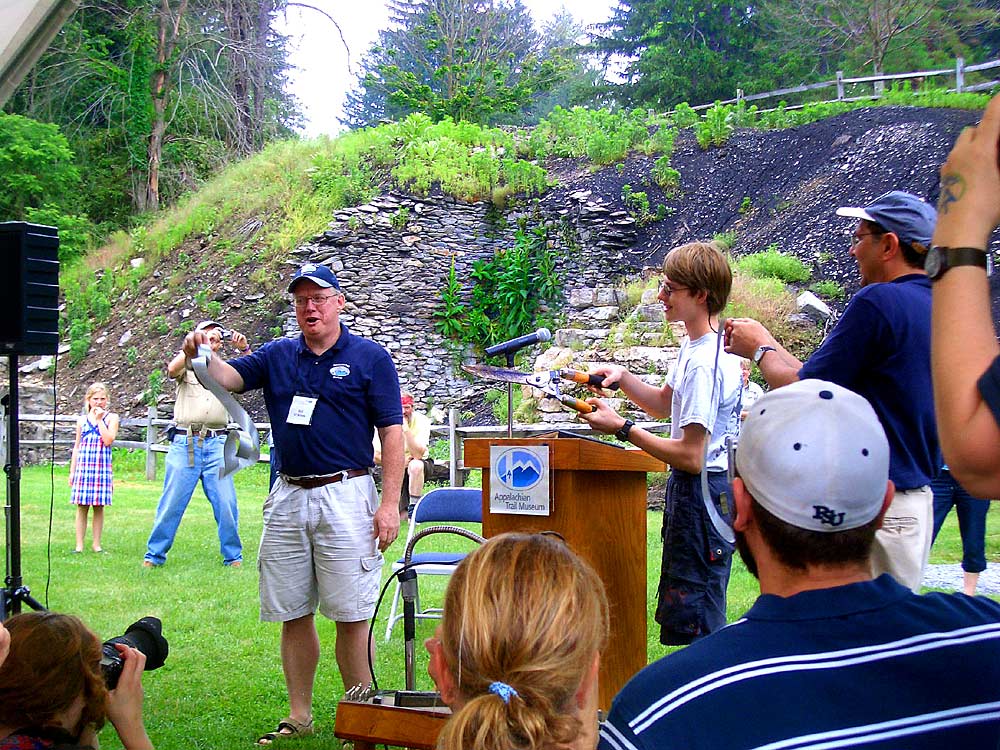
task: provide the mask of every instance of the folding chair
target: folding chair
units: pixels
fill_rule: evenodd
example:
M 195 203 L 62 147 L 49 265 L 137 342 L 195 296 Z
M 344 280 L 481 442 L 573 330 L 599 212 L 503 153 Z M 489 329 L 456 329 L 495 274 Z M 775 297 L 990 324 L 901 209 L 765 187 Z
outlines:
M 406 539 L 407 547 L 422 524 L 459 523 L 482 523 L 482 494 L 479 488 L 438 488 L 430 491 L 418 501 L 411 515 Z M 431 575 L 450 575 L 468 552 L 463 551 L 447 552 L 414 552 L 411 557 L 411 564 L 417 564 L 414 569 L 418 576 Z M 399 610 L 401 586 L 397 578 L 390 614 L 387 623 L 385 641 L 389 642 L 394 624 L 404 617 Z M 442 610 L 438 608 L 421 609 L 418 588 L 416 602 L 416 619 L 440 619 Z M 405 566 L 402 557 L 392 564 L 392 572 L 396 573 Z

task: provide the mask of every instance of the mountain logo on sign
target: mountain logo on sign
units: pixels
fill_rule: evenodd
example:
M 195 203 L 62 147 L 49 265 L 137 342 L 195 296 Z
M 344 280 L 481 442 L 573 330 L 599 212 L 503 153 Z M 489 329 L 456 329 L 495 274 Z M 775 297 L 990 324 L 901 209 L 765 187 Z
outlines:
M 521 449 L 515 448 L 501 454 L 497 463 L 497 473 L 500 480 L 507 488 L 517 490 L 528 490 L 540 481 L 542 469 L 541 462 L 534 453 Z

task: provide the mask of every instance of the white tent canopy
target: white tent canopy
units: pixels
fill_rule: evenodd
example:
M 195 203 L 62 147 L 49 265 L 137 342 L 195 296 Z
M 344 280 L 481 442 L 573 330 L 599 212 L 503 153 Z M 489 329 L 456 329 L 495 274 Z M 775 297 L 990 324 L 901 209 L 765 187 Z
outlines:
M 0 0 L 0 106 L 3 105 L 50 43 L 52 39 L 76 8 L 79 0 Z

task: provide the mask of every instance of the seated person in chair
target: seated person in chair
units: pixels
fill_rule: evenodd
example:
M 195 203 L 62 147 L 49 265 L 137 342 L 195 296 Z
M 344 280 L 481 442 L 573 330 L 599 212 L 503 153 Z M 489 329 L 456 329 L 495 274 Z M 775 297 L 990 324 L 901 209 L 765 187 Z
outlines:
M 399 506 L 400 521 L 406 520 L 416 504 L 422 497 L 425 480 L 430 477 L 434 465 L 429 453 L 431 422 L 427 416 L 414 410 L 414 396 L 404 391 L 401 395 L 401 404 L 403 415 L 404 459 L 405 473 L 400 495 Z M 381 443 L 377 431 L 373 437 L 374 460 L 377 465 L 382 466 Z
M 13 616 L 5 623 L 9 634 L 9 653 L 0 666 L 0 750 L 79 750 L 98 747 L 97 731 L 110 718 L 125 750 L 153 750 L 142 719 L 143 691 L 140 678 L 147 658 L 136 649 L 122 645 L 115 645 L 125 660 L 117 687 L 109 692 L 101 667 L 101 641 L 77 617 L 51 612 L 33 612 Z
M 428 670 L 453 714 L 438 738 L 440 750 L 491 750 L 567 748 L 573 750 L 593 750 L 597 742 L 598 672 L 600 656 L 608 638 L 609 614 L 603 584 L 593 569 L 555 535 L 510 533 L 491 538 L 465 558 L 451 578 L 446 595 L 442 624 L 426 644 L 430 657 Z

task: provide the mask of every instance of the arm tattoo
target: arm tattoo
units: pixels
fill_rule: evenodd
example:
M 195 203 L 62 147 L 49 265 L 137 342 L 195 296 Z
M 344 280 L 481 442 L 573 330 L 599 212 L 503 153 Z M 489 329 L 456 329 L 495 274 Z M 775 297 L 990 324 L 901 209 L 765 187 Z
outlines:
M 942 214 L 947 214 L 951 204 L 955 203 L 963 197 L 966 189 L 966 184 L 964 178 L 958 174 L 943 175 L 940 182 L 940 195 L 937 208 L 938 212 Z

